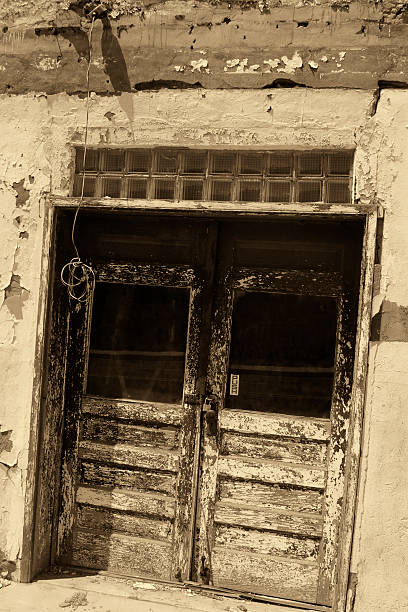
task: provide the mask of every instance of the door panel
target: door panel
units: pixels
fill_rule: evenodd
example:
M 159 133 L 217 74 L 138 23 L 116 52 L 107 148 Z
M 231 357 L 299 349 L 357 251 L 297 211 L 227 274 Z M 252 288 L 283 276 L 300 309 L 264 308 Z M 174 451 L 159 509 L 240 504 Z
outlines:
M 196 436 L 199 413 L 195 398 L 198 367 L 199 327 L 195 321 L 201 309 L 202 282 L 190 267 L 178 266 L 117 264 L 96 266 L 96 287 L 94 291 L 90 335 L 87 388 L 83 400 L 76 462 L 78 474 L 73 525 L 69 533 L 61 532 L 60 553 L 65 562 L 75 565 L 168 580 L 186 578 L 190 566 Z
M 218 430 L 204 432 L 202 458 L 199 535 L 198 544 L 199 572 L 202 580 L 213 585 L 312 603 L 329 603 L 330 591 L 322 595 L 325 561 L 328 557 L 325 545 L 325 520 L 338 500 L 336 494 L 328 496 L 328 473 L 332 456 L 333 383 L 339 378 L 339 355 L 335 346 L 341 335 L 339 314 L 343 303 L 339 279 L 336 274 L 299 271 L 225 268 L 216 303 L 208 370 L 208 391 L 218 415 Z

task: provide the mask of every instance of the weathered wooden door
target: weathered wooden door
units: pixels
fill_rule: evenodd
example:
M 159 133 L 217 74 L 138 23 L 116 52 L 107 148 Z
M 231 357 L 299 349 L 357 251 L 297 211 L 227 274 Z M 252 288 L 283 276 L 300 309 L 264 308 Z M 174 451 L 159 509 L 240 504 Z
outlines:
M 88 305 L 70 309 L 70 346 L 76 355 L 66 371 L 65 420 L 57 559 L 62 563 L 155 579 L 195 582 L 329 607 L 332 599 L 345 478 L 344 471 L 352 376 L 358 270 L 359 228 L 344 234 L 344 227 L 309 224 L 212 221 L 151 223 L 149 219 L 119 224 L 113 239 L 111 227 L 95 232 L 92 218 L 92 229 L 101 242 L 93 241 L 89 256 L 97 276 L 93 296 Z M 153 263 L 136 263 L 148 257 Z
M 339 521 L 344 490 L 344 462 L 347 436 L 353 356 L 352 343 L 351 302 L 341 274 L 334 272 L 278 267 L 261 265 L 244 267 L 230 251 L 219 263 L 217 289 L 213 314 L 204 416 L 207 424 L 203 427 L 198 512 L 197 579 L 218 587 L 329 606 L 333 595 L 335 560 L 339 535 Z M 263 249 L 253 241 L 252 248 Z
M 188 579 L 192 545 L 192 519 L 195 501 L 196 440 L 198 432 L 199 408 L 196 393 L 199 357 L 199 324 L 202 302 L 202 281 L 191 267 L 147 264 L 96 264 L 96 279 L 90 328 L 89 351 L 87 383 L 78 420 L 80 428 L 79 437 L 74 437 L 75 453 L 64 452 L 63 481 L 62 510 L 59 527 L 59 554 L 64 562 L 74 565 L 167 580 Z

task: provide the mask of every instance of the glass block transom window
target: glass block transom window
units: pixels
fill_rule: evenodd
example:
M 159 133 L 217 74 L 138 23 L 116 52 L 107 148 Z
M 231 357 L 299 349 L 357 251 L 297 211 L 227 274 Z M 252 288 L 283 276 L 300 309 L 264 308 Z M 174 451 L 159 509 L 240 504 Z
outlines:
M 178 201 L 183 200 L 195 201 L 248 202 L 312 202 L 347 203 L 351 201 L 351 190 L 353 151 L 241 151 L 168 148 L 108 149 L 88 149 L 83 169 L 83 147 L 76 149 L 75 175 L 73 189 L 73 196 L 80 196 L 84 177 L 83 197 L 137 199 Z

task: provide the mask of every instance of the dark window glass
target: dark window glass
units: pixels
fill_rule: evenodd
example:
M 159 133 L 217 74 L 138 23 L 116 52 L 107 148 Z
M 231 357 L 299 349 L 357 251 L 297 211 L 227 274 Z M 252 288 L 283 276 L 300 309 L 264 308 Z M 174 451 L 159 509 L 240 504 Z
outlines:
M 269 181 L 267 188 L 267 195 L 266 200 L 270 202 L 288 202 L 290 199 L 290 189 L 291 185 L 289 181 L 284 182 L 282 181 Z
M 320 181 L 299 181 L 298 186 L 298 202 L 316 202 L 321 201 L 322 197 L 321 193 L 321 189 L 322 185 Z
M 182 196 L 184 200 L 203 200 L 203 181 L 195 180 L 184 180 L 183 185 L 183 196 Z
M 224 174 L 228 173 L 230 174 L 234 172 L 235 164 L 235 153 L 228 151 L 214 151 L 211 156 L 211 172 L 215 174 Z
M 84 180 L 84 184 L 83 197 L 91 197 L 95 196 L 96 183 L 96 179 L 93 177 L 89 177 L 85 176 L 85 180 L 82 174 L 75 177 L 73 195 L 76 196 L 81 196 L 82 192 L 82 185 Z
M 239 201 L 260 201 L 261 185 L 261 181 L 249 181 L 241 180 L 239 186 Z
M 128 154 L 128 171 L 131 172 L 148 173 L 150 169 L 151 163 L 151 150 L 136 149 L 134 150 L 130 150 Z
M 334 181 L 332 180 L 327 183 L 327 201 L 331 203 L 346 203 L 350 201 L 350 196 L 349 181 L 338 181 L 340 180 Z
M 98 149 L 87 149 L 85 159 L 85 171 L 97 171 L 99 168 L 99 159 L 100 157 Z M 78 148 L 76 152 L 76 172 L 82 172 L 84 168 L 83 167 L 83 162 L 84 148 Z
M 157 172 L 164 173 L 173 174 L 177 172 L 178 166 L 178 150 L 164 150 L 157 152 Z
M 313 176 L 322 174 L 322 157 L 321 153 L 303 153 L 298 155 L 298 169 L 299 175 L 304 176 Z
M 213 201 L 230 201 L 232 196 L 232 181 L 213 180 L 211 184 L 211 195 L 210 199 Z
M 96 283 L 93 307 L 87 389 L 89 394 L 115 398 L 126 398 L 149 401 L 180 403 L 182 399 L 189 301 L 189 291 L 185 289 L 108 283 Z
M 281 152 L 275 153 L 269 153 L 269 166 L 268 171 L 269 175 L 274 176 L 288 176 L 292 173 L 293 157 L 291 153 Z
M 104 169 L 109 172 L 119 172 L 123 171 L 124 167 L 124 162 L 125 156 L 123 150 L 107 149 L 105 153 Z
M 114 198 L 119 198 L 121 191 L 121 179 L 117 178 L 102 178 L 102 196 L 108 196 Z
M 233 408 L 328 418 L 330 411 L 335 350 L 337 311 L 335 298 L 278 294 L 255 292 L 236 293 L 234 304 L 229 371 L 230 376 L 227 389 L 226 406 Z M 231 374 L 239 375 L 239 395 L 230 395 Z
M 208 158 L 207 151 L 186 151 L 184 155 L 184 174 L 204 174 L 207 166 L 207 162 Z
M 147 180 L 141 179 L 129 179 L 128 198 L 141 199 L 145 199 L 147 194 Z
M 341 151 L 329 155 L 328 158 L 329 159 L 328 170 L 330 175 L 349 175 L 353 160 L 353 153 L 350 151 Z
M 241 174 L 259 175 L 263 173 L 264 157 L 262 154 L 240 154 L 240 161 L 239 170 Z
M 155 179 L 155 198 L 160 199 L 167 199 L 174 200 L 175 180 L 173 179 Z

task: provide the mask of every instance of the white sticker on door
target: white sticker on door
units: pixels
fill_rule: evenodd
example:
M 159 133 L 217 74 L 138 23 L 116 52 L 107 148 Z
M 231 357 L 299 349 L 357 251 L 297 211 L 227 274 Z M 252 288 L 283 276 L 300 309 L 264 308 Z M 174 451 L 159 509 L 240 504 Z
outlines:
M 237 374 L 231 374 L 230 379 L 230 395 L 233 396 L 238 396 L 239 394 L 239 375 Z

